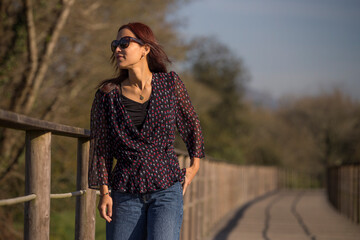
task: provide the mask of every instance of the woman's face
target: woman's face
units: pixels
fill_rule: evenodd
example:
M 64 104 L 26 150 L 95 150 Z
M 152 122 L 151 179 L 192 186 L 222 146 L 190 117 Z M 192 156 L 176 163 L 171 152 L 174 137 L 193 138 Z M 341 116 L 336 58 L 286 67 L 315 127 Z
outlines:
M 120 48 L 119 46 L 115 49 L 114 54 L 116 61 L 116 62 L 120 69 L 128 69 L 133 68 L 137 64 L 142 61 L 146 59 L 145 55 L 146 51 L 145 52 L 145 47 L 135 42 L 131 41 L 128 47 L 124 49 Z M 127 36 L 136 38 L 136 37 L 130 30 L 125 28 L 118 32 L 116 40 L 122 39 L 120 38 Z

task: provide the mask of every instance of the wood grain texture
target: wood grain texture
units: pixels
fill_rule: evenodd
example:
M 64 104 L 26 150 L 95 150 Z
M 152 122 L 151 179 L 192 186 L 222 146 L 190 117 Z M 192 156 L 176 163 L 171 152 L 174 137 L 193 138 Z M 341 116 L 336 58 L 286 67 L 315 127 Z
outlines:
M 96 191 L 92 190 L 88 188 L 88 172 L 89 152 L 89 148 L 90 144 L 88 139 L 82 138 L 78 138 L 77 177 L 77 190 L 86 189 L 86 193 L 82 196 L 78 196 L 76 202 L 76 209 L 75 232 L 75 239 L 80 240 L 84 239 L 93 240 L 95 239 L 95 217 Z
M 10 128 L 21 130 L 34 130 L 51 131 L 55 135 L 65 136 L 72 137 L 85 137 L 85 138 L 90 136 L 90 131 L 86 129 L 69 126 L 52 122 L 50 122 L 34 118 L 8 111 L 0 109 L 0 126 Z
M 44 131 L 26 131 L 26 156 L 25 195 L 34 194 L 37 196 L 35 200 L 25 203 L 24 225 L 24 240 L 45 240 L 49 239 L 50 215 L 50 194 L 51 172 L 51 133 Z

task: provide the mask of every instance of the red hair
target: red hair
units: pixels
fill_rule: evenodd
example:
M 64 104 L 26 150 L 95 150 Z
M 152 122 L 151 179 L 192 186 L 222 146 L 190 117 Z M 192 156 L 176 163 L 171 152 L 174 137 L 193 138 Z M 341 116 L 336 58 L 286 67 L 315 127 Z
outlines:
M 147 60 L 150 71 L 154 73 L 159 72 L 167 72 L 167 64 L 171 63 L 167 55 L 160 44 L 157 41 L 155 37 L 153 32 L 150 27 L 142 23 L 138 22 L 133 22 L 121 26 L 118 31 L 119 33 L 123 29 L 128 29 L 139 39 L 145 44 L 146 44 L 150 47 L 150 51 L 147 55 Z M 126 79 L 129 75 L 127 69 L 119 69 L 116 64 L 114 52 L 111 57 L 111 61 L 114 65 L 115 69 L 119 72 L 118 78 L 103 81 L 99 86 L 102 86 L 107 83 L 112 83 L 119 84 Z

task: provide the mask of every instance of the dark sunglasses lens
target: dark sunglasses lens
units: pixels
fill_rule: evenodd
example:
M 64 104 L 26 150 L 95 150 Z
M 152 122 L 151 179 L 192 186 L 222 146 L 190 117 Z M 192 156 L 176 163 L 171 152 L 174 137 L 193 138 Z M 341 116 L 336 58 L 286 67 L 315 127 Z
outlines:
M 114 52 L 119 44 L 118 41 L 119 40 L 113 40 L 111 43 L 111 48 L 112 52 Z
M 130 38 L 128 38 L 124 37 L 126 38 L 122 38 L 119 40 L 119 44 L 122 49 L 124 49 L 128 47 L 130 43 Z
M 111 48 L 112 52 L 114 52 L 118 46 L 123 49 L 127 48 L 129 46 L 130 40 L 129 38 L 122 38 L 119 40 L 113 40 L 111 44 Z

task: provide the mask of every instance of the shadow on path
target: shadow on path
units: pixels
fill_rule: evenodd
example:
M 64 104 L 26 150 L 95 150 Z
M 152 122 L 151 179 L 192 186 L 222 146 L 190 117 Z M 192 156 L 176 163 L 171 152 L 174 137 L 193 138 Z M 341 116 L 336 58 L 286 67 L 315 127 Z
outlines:
M 270 222 L 271 217 L 270 212 L 270 210 L 274 204 L 280 200 L 281 197 L 282 199 L 282 194 L 280 194 L 275 198 L 266 206 L 265 211 L 265 219 L 264 228 L 262 232 L 262 237 L 263 235 L 264 240 L 270 240 L 269 236 L 268 238 L 268 233 Z
M 274 191 L 274 192 L 269 193 L 254 199 L 254 200 L 248 202 L 241 207 L 235 214 L 225 227 L 222 228 L 216 235 L 213 239 L 214 240 L 223 240 L 227 239 L 230 234 L 236 227 L 239 222 L 242 218 L 245 212 L 249 207 L 258 202 L 277 193 L 278 193 L 278 191 Z
M 301 197 L 303 196 L 305 192 L 303 192 L 305 191 L 301 192 L 297 195 L 292 204 L 291 211 L 292 213 L 295 217 L 305 233 L 311 240 L 316 240 L 316 236 L 315 236 L 310 232 L 308 227 L 307 226 L 304 222 L 301 216 L 297 210 L 296 211 L 296 207 L 298 203 L 299 202 Z

